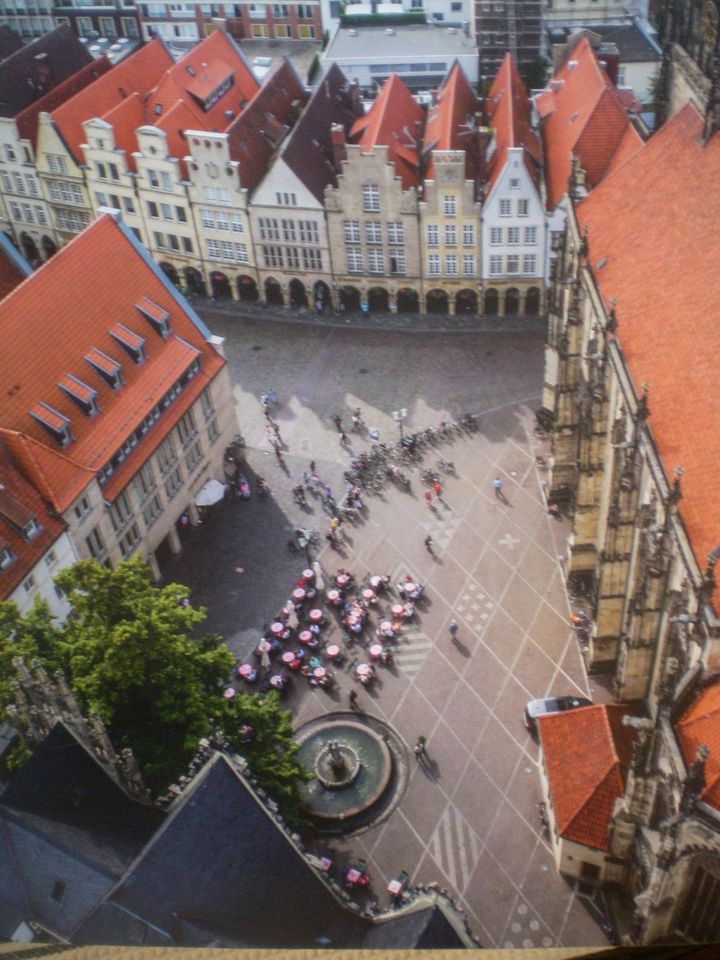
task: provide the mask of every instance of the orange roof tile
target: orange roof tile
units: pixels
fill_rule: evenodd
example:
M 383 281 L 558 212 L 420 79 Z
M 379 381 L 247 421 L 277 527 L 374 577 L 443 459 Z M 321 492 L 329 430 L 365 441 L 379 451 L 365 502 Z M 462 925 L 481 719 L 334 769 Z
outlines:
M 7 447 L 0 438 L 0 539 L 0 547 L 9 549 L 15 559 L 4 569 L 0 569 L 0 598 L 7 599 L 20 583 L 24 581 L 35 565 L 64 531 L 64 524 L 59 518 L 50 513 L 40 494 L 19 472 Z M 29 540 L 25 539 L 18 528 L 31 519 L 41 526 L 41 531 Z
M 706 746 L 709 751 L 705 766 L 705 788 L 700 797 L 716 809 L 720 811 L 720 683 L 715 683 L 702 691 L 675 726 L 676 734 L 686 763 L 689 768 L 695 760 L 699 746 Z
M 720 355 L 720 333 L 715 306 L 720 299 L 720 278 L 714 232 L 720 213 L 720 191 L 707 187 L 720 179 L 720 138 L 716 134 L 704 147 L 700 139 L 704 121 L 690 104 L 667 123 L 633 157 L 620 166 L 577 206 L 578 221 L 589 229 L 589 261 L 605 303 L 617 299 L 618 338 L 638 393 L 642 384 L 649 384 L 650 425 L 667 474 L 671 479 L 676 466 L 683 467 L 680 513 L 699 567 L 703 570 L 709 553 L 720 544 L 720 498 L 714 484 L 717 474 L 716 452 L 720 444 L 720 409 L 717 398 L 717 359 Z
M 599 850 L 609 850 L 608 830 L 615 802 L 624 792 L 626 771 L 630 761 L 636 729 L 622 724 L 622 716 L 632 712 L 625 706 L 613 704 L 590 706 L 558 714 L 540 717 L 538 726 L 552 805 L 559 836 Z
M 86 141 L 82 123 L 91 118 L 103 116 L 135 92 L 144 97 L 157 84 L 166 70 L 173 65 L 173 60 L 160 38 L 155 38 L 131 54 L 112 69 L 53 111 L 51 116 L 66 145 L 77 161 L 81 163 L 83 159 L 80 145 Z
M 42 112 L 52 113 L 58 107 L 83 90 L 97 79 L 111 70 L 112 64 L 107 56 L 103 55 L 97 59 L 90 62 L 38 100 L 33 103 L 15 117 L 16 125 L 20 136 L 24 139 L 30 140 L 35 148 L 37 137 L 38 116 Z
M 486 110 L 489 115 L 489 126 L 493 129 L 495 137 L 495 150 L 487 174 L 486 194 L 489 194 L 500 172 L 505 167 L 508 149 L 520 147 L 524 150 L 524 160 L 533 182 L 537 184 L 539 175 L 540 155 L 540 144 L 536 133 L 532 130 L 530 104 L 527 91 L 513 62 L 511 55 L 507 53 L 502 62 L 485 103 Z
M 628 133 L 631 125 L 621 98 L 605 71 L 601 68 L 587 37 L 583 37 L 572 51 L 572 57 L 565 62 L 550 85 L 549 89 L 538 96 L 536 103 L 540 115 L 544 118 L 541 130 L 544 152 L 548 208 L 554 209 L 566 191 L 572 167 L 572 157 L 577 154 L 588 177 L 588 185 L 594 188 L 606 173 L 620 144 L 627 150 L 627 140 L 635 139 L 639 147 L 643 143 L 637 132 Z
M 479 102 L 459 64 L 455 63 L 445 78 L 437 94 L 437 102 L 430 110 L 427 118 L 424 141 L 424 151 L 440 150 L 445 151 L 464 150 L 466 157 L 466 178 L 474 181 L 478 172 L 478 159 L 475 136 L 475 117 L 479 109 Z M 426 179 L 434 179 L 433 159 L 431 151 L 427 162 Z
M 162 440 L 168 423 L 181 414 L 225 362 L 208 343 L 205 334 L 179 304 L 170 286 L 156 266 L 138 251 L 124 228 L 109 216 L 103 216 L 59 252 L 0 303 L 0 323 L 4 331 L 4 362 L 0 377 L 7 441 L 19 466 L 59 511 L 65 509 L 143 420 L 182 373 L 198 358 L 201 370 L 142 439 L 148 450 Z M 41 401 L 70 421 L 72 441 L 63 449 L 28 412 Z M 58 385 L 69 373 L 95 391 L 99 412 L 89 418 L 69 393 Z M 136 364 L 110 332 L 120 323 L 145 341 L 145 361 Z M 169 333 L 164 339 L 137 307 L 145 296 L 168 313 Z M 118 363 L 122 384 L 114 390 L 110 381 Z M 138 463 L 134 451 L 122 466 Z
M 359 144 L 363 153 L 370 153 L 376 145 L 388 147 L 388 158 L 395 166 L 397 175 L 401 178 L 403 190 L 418 185 L 420 158 L 417 143 L 422 127 L 424 112 L 397 74 L 390 74 L 370 110 L 353 124 L 350 134 L 351 141 Z

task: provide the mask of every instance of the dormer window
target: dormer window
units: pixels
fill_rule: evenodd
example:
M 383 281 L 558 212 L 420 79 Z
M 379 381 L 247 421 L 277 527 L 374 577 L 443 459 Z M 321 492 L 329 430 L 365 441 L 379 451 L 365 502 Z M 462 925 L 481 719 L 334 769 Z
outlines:
M 96 400 L 97 395 L 95 390 L 71 374 L 66 373 L 57 384 L 60 388 L 79 408 L 86 416 L 90 417 L 96 414 L 99 409 Z
M 122 385 L 121 374 L 121 364 L 105 353 L 97 348 L 93 348 L 83 357 L 113 390 L 117 389 Z
M 110 335 L 116 340 L 129 356 L 133 359 L 135 363 L 142 363 L 145 358 L 144 349 L 145 340 L 140 336 L 121 323 L 117 323 L 110 331 Z
M 136 308 L 141 314 L 152 326 L 159 335 L 165 339 L 169 333 L 169 313 L 164 309 L 156 304 L 147 297 L 143 297 L 139 303 L 135 304 Z
M 0 571 L 3 571 L 9 568 L 16 559 L 15 555 L 9 546 L 0 546 Z
M 41 532 L 42 528 L 35 518 L 32 518 L 26 522 L 22 528 L 21 533 L 24 539 L 29 542 L 37 536 Z
M 72 442 L 69 419 L 44 402 L 38 401 L 29 413 L 50 435 L 63 449 Z

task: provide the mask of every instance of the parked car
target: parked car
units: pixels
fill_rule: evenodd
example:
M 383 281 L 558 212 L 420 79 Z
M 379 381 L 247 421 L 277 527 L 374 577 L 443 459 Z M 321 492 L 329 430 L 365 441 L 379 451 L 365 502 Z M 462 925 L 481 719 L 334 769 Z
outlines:
M 592 701 L 584 697 L 566 696 L 562 697 L 538 699 L 530 701 L 525 708 L 524 716 L 526 728 L 531 731 L 535 730 L 537 719 L 541 716 L 562 712 L 592 705 Z

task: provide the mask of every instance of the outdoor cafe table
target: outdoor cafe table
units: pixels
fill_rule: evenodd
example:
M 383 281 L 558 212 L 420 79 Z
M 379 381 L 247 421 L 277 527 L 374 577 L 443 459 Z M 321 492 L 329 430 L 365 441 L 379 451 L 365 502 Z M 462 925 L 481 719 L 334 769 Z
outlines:
M 224 698 L 231 699 L 235 697 L 236 693 L 235 689 L 229 686 L 223 693 Z
M 389 893 L 394 896 L 400 895 L 403 891 L 404 885 L 400 880 L 396 879 L 392 879 L 387 885 L 387 889 Z
M 326 648 L 326 655 L 329 659 L 333 659 L 340 655 L 340 646 L 332 644 Z
M 395 617 L 403 617 L 406 613 L 405 607 L 401 604 L 396 604 L 391 607 L 392 612 Z
M 362 598 L 368 602 L 371 602 L 376 599 L 375 592 L 371 589 L 367 588 L 362 591 Z
M 257 648 L 259 653 L 268 653 L 271 651 L 272 647 L 268 640 L 264 638 L 262 638 L 259 643 Z
M 285 630 L 285 626 L 282 622 L 276 621 L 271 626 L 271 632 L 277 636 L 279 636 L 283 634 Z
M 368 677 L 372 675 L 372 665 L 365 663 L 360 663 L 356 668 L 356 672 L 358 676 Z
M 350 576 L 346 574 L 341 574 L 336 577 L 336 582 L 339 587 L 343 587 L 347 586 L 350 582 Z
M 324 679 L 327 675 L 327 669 L 321 666 L 319 666 L 314 669 L 313 673 L 315 678 L 320 679 Z
M 300 642 L 305 643 L 305 644 L 310 643 L 313 639 L 313 633 L 309 630 L 304 630 L 300 632 L 299 637 Z
M 378 643 L 376 644 L 372 644 L 369 648 L 369 653 L 371 657 L 375 659 L 379 659 L 382 655 L 383 651 L 383 646 Z
M 323 615 L 322 610 L 315 608 L 310 611 L 309 615 L 309 619 L 314 623 L 319 623 L 322 619 Z
M 292 596 L 295 601 L 301 601 L 305 599 L 306 593 L 305 589 L 299 587 L 293 590 Z
M 290 664 L 296 659 L 296 654 L 292 651 L 287 651 L 283 653 L 281 658 L 283 663 Z
M 385 636 L 391 637 L 395 635 L 394 634 L 392 624 L 389 620 L 385 620 L 380 622 L 379 627 L 380 632 Z
M 373 590 L 377 590 L 382 587 L 383 583 L 384 583 L 383 579 L 379 576 L 372 576 L 369 581 L 370 585 L 373 589 Z
M 281 674 L 271 676 L 270 681 L 270 686 L 276 689 L 281 689 L 285 684 L 285 679 Z
M 326 596 L 328 601 L 332 604 L 336 604 L 341 600 L 341 596 L 340 592 L 336 589 L 332 589 L 327 592 Z
M 306 569 L 302 571 L 302 576 L 305 581 L 311 581 L 314 577 L 314 571 L 310 569 Z
M 247 679 L 251 677 L 255 674 L 255 670 L 251 664 L 245 663 L 240 666 L 237 671 L 239 676 L 245 679 Z

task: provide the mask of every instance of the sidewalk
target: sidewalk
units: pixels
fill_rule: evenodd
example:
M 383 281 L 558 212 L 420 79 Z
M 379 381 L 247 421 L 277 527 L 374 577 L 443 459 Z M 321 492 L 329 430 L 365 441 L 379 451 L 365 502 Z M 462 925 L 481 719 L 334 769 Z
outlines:
M 437 314 L 424 315 L 407 313 L 397 314 L 383 312 L 342 314 L 331 309 L 319 316 L 310 308 L 267 306 L 263 304 L 228 300 L 217 300 L 192 294 L 187 298 L 201 315 L 218 315 L 271 322 L 322 327 L 352 327 L 356 329 L 453 333 L 473 331 L 506 333 L 546 331 L 547 321 L 545 317 L 520 315 L 511 317 L 481 316 L 474 314 L 465 314 L 453 316 Z

